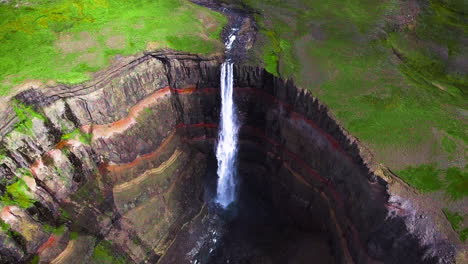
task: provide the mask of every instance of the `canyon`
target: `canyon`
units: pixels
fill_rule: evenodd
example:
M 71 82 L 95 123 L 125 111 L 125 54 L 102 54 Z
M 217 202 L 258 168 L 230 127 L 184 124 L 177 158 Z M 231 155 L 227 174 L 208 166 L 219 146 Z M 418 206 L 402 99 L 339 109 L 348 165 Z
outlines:
M 55 86 L 21 92 L 2 114 L 1 145 L 4 154 L 0 170 L 3 191 L 18 176 L 27 186 L 27 192 L 33 202 L 30 207 L 13 204 L 3 207 L 0 217 L 9 228 L 0 230 L 0 263 L 23 263 L 39 255 L 40 263 L 94 263 L 91 257 L 97 245 L 107 244 L 123 263 L 270 263 L 284 263 L 288 259 L 295 259 L 297 263 L 308 263 L 319 258 L 325 263 L 451 263 L 462 257 L 463 248 L 442 212 L 432 206 L 430 199 L 421 196 L 384 166 L 373 161 L 372 154 L 342 128 L 323 104 L 308 91 L 298 87 L 291 81 L 282 80 L 257 67 L 241 64 L 234 65 L 234 96 L 240 123 L 238 161 L 239 196 L 238 207 L 223 213 L 212 203 L 215 195 L 216 169 L 214 153 L 217 140 L 220 106 L 220 69 L 223 58 L 219 56 L 203 56 L 163 50 L 149 53 L 113 66 L 88 83 L 74 86 Z M 30 119 L 30 131 L 26 133 L 20 129 L 25 123 L 17 113 L 22 109 Z

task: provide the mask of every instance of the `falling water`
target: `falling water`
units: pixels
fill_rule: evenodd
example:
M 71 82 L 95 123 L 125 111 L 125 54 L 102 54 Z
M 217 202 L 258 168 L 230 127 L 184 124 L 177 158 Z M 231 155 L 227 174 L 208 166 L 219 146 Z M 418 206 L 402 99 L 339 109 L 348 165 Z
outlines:
M 235 170 L 235 163 L 237 151 L 237 143 L 238 125 L 235 106 L 233 100 L 233 63 L 229 57 L 222 65 L 221 72 L 221 105 L 220 128 L 218 138 L 218 143 L 216 153 L 218 167 L 217 172 L 218 176 L 217 197 L 217 201 L 224 209 L 235 200 L 236 193 Z M 229 53 L 236 38 L 237 29 L 233 29 L 225 44 L 227 53 Z

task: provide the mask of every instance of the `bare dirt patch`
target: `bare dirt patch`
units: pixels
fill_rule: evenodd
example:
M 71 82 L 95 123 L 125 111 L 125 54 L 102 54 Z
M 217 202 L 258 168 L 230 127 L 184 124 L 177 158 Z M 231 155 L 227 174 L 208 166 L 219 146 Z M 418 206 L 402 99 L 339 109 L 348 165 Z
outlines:
M 151 41 L 153 42 L 148 42 L 146 48 L 147 51 L 152 51 L 168 47 L 168 44 L 166 42 L 158 41 Z
M 90 53 L 85 53 L 79 56 L 76 61 L 78 64 L 81 63 L 85 63 L 92 67 L 96 67 L 101 66 L 105 64 L 105 59 L 102 53 L 98 52 L 94 52 Z
M 217 29 L 218 22 L 214 17 L 210 17 L 206 16 L 204 12 L 197 12 L 196 16 L 198 20 L 200 20 L 208 32 L 212 32 Z
M 125 36 L 120 35 L 116 35 L 114 36 L 110 36 L 105 42 L 106 46 L 112 49 L 124 49 L 126 45 L 126 40 Z
M 427 139 L 422 143 L 414 146 L 408 145 L 371 146 L 371 149 L 378 150 L 373 152 L 377 160 L 384 163 L 393 170 L 400 170 L 404 169 L 409 166 L 416 166 L 419 164 L 424 164 L 438 162 L 437 157 L 434 152 L 435 148 L 438 143 L 436 138 L 432 135 L 431 137 Z
M 300 82 L 301 86 L 308 88 L 317 87 L 323 82 L 326 76 L 319 68 L 319 65 L 313 57 L 307 52 L 311 46 L 314 42 L 313 40 L 314 38 L 312 34 L 308 34 L 297 40 L 294 46 L 295 52 L 299 61 L 301 66 Z
M 84 52 L 90 48 L 98 46 L 98 43 L 92 35 L 88 32 L 80 32 L 77 40 L 73 34 L 65 34 L 60 36 L 56 43 L 57 48 L 61 50 L 62 52 L 66 54 L 78 52 Z

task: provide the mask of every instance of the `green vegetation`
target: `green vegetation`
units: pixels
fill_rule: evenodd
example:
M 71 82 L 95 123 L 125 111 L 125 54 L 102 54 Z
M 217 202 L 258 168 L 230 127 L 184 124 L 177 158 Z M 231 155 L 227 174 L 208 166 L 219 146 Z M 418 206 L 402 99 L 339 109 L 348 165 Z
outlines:
M 70 84 L 78 83 L 90 79 L 90 74 L 108 65 L 112 57 L 118 54 L 123 55 L 135 54 L 146 49 L 169 48 L 190 52 L 207 54 L 219 50 L 222 46 L 219 41 L 221 31 L 226 21 L 225 17 L 217 13 L 183 0 L 50 0 L 18 1 L 0 4 L 0 57 L 0 95 L 8 94 L 11 88 L 29 79 L 52 80 Z
M 8 232 L 10 229 L 10 225 L 2 220 L 1 218 L 0 220 L 0 229 L 5 232 Z
M 346 129 L 371 148 L 379 161 L 402 173 L 401 177 L 421 191 L 428 192 L 443 189 L 453 198 L 457 199 L 466 195 L 462 190 L 466 183 L 465 178 L 452 172 L 445 182 L 438 177 L 441 172 L 438 164 L 447 164 L 440 157 L 450 158 L 463 156 L 464 147 L 456 147 L 459 142 L 466 143 L 468 139 L 463 114 L 466 110 L 467 75 L 462 73 L 463 65 L 454 65 L 454 61 L 463 59 L 462 55 L 467 52 L 462 42 L 468 28 L 463 11 L 467 9 L 463 1 L 453 1 L 431 0 L 427 7 L 409 8 L 406 1 L 336 0 L 321 1 L 315 0 L 284 1 L 276 0 L 225 0 L 245 4 L 259 12 L 256 18 L 259 22 L 260 30 L 259 42 L 261 46 L 252 52 L 253 57 L 260 58 L 268 72 L 286 78 L 293 78 L 300 86 L 310 89 L 319 99 L 327 104 Z M 431 153 L 415 165 L 414 160 L 420 160 L 422 149 L 430 149 Z M 407 18 L 415 15 L 415 20 Z
M 27 208 L 31 207 L 34 203 L 34 199 L 31 198 L 29 194 L 29 189 L 23 179 L 19 179 L 16 182 L 6 187 L 6 194 L 4 194 L 1 198 L 1 202 L 5 205 L 16 205 L 22 208 Z
M 18 232 L 12 229 L 10 225 L 2 220 L 1 218 L 0 221 L 0 228 L 6 235 L 14 240 L 19 241 L 23 241 L 24 239 L 24 237 Z
M 423 165 L 416 167 L 409 167 L 408 169 L 400 171 L 397 173 L 401 178 L 414 187 L 424 192 L 429 192 L 438 190 L 442 188 L 443 184 L 438 175 L 442 172 L 436 168 L 434 164 L 429 165 Z
M 269 72 L 276 76 L 280 76 L 279 75 L 278 69 L 279 59 L 283 50 L 280 45 L 280 41 L 277 36 L 275 32 L 271 30 L 267 31 L 268 30 L 260 31 L 260 33 L 264 34 L 268 39 L 271 45 L 266 45 L 263 50 L 262 55 L 263 60 L 265 64 L 265 69 Z
M 415 167 L 410 166 L 406 169 L 397 172 L 398 175 L 409 184 L 423 192 L 431 192 L 443 189 L 449 198 L 453 200 L 461 199 L 468 196 L 468 174 L 466 169 L 462 170 L 456 167 L 452 167 L 445 170 L 437 169 L 436 164 L 425 164 Z M 445 174 L 445 178 L 442 180 L 442 175 Z
M 263 0 L 259 1 L 249 0 L 240 1 L 260 11 L 263 14 L 256 17 L 261 27 L 261 33 L 265 39 L 261 54 L 267 70 L 274 74 L 279 74 L 284 77 L 296 77 L 296 79 L 301 79 L 298 73 L 302 65 L 297 61 L 301 54 L 297 54 L 294 44 L 309 33 L 314 27 L 314 21 L 324 25 L 323 31 L 329 39 L 330 43 L 320 43 L 320 47 L 333 51 L 340 42 L 343 42 L 343 46 L 349 47 L 352 41 L 353 33 L 367 32 L 382 13 L 385 10 L 393 7 L 395 1 L 390 1 L 386 3 L 377 3 L 374 1 L 340 1 L 336 0 L 324 1 L 309 1 L 305 0 L 292 2 L 288 2 L 277 0 Z M 315 44 L 313 38 L 310 44 L 316 48 Z M 354 24 L 357 29 L 350 29 Z M 328 44 L 335 44 L 327 48 Z M 238 1 L 226 1 L 229 2 L 240 2 Z
M 443 149 L 448 153 L 450 154 L 455 152 L 457 147 L 456 143 L 448 137 L 443 137 L 441 141 Z
M 446 193 L 454 200 L 462 198 L 468 196 L 468 176 L 467 167 L 463 172 L 461 169 L 457 168 L 453 167 L 455 168 L 451 168 L 447 169 L 446 174 L 445 180 L 447 183 Z
M 79 138 L 77 139 L 82 143 L 86 145 L 90 145 L 92 140 L 92 134 L 90 133 L 86 133 L 82 131 L 78 128 L 76 128 L 76 129 L 69 133 L 65 134 L 62 135 L 61 139 L 63 140 L 67 140 Z
M 153 114 L 153 109 L 152 111 L 151 107 L 147 107 L 143 110 L 148 114 Z
M 31 106 L 27 106 L 23 104 L 16 101 L 14 102 L 13 103 L 13 107 L 17 117 L 18 117 L 19 121 L 19 122 L 15 124 L 15 130 L 23 134 L 29 135 L 33 135 L 34 134 L 33 125 L 33 119 L 36 118 L 42 120 L 46 120 L 44 116 L 34 110 Z
M 72 232 L 70 232 L 70 240 L 75 240 L 79 237 L 79 233 L 74 231 Z
M 57 226 L 52 226 L 47 224 L 45 225 L 44 226 L 44 230 L 49 233 L 59 236 L 64 234 L 65 230 L 65 225 L 61 225 L 56 227 Z
M 92 257 L 93 262 L 99 264 L 122 264 L 126 263 L 125 259 L 126 258 L 120 255 L 119 255 L 117 251 L 113 250 L 112 245 L 109 241 L 104 240 L 100 242 L 96 245 Z
M 466 242 L 468 237 L 468 228 L 464 228 L 464 229 L 460 231 L 459 236 L 460 234 L 460 240 L 464 242 Z
M 452 212 L 447 209 L 443 209 L 444 213 L 448 220 L 451 224 L 452 228 L 458 233 L 461 241 L 465 242 L 468 236 L 468 227 L 463 228 L 464 216 L 461 215 L 457 212 Z
M 40 263 L 40 257 L 37 255 L 35 255 L 30 261 L 29 263 L 32 264 L 36 264 Z
M 7 155 L 7 151 L 6 148 L 5 148 L 2 146 L 0 146 L 0 163 L 2 163 L 4 159 L 5 159 Z
M 59 209 L 60 215 L 60 220 L 64 222 L 68 221 L 72 218 L 71 217 L 70 213 L 63 208 L 61 208 Z
M 18 173 L 20 175 L 14 183 L 7 185 L 5 189 L 5 193 L 0 198 L 0 202 L 3 206 L 14 205 L 18 206 L 22 208 L 26 209 L 34 205 L 35 200 L 31 197 L 30 190 L 26 183 L 23 179 L 23 177 L 32 177 L 31 172 L 25 169 L 19 169 Z

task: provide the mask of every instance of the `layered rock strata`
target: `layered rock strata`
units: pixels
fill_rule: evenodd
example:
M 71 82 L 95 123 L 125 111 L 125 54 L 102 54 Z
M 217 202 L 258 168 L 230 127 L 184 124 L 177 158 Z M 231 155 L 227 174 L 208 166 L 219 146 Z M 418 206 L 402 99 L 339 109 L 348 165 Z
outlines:
M 3 114 L 1 128 L 3 156 L 0 171 L 3 195 L 9 195 L 8 188 L 19 176 L 28 187 L 26 191 L 34 203 L 29 206 L 6 203 L 0 216 L 6 227 L 0 231 L 1 263 L 26 262 L 37 254 L 43 263 L 93 263 L 93 249 L 107 242 L 119 258 L 131 263 L 154 262 L 169 263 L 175 248 L 182 256 L 176 261 L 188 263 L 194 245 L 185 234 L 208 213 L 205 204 L 205 177 L 216 139 L 219 109 L 219 76 L 220 58 L 198 56 L 167 51 L 147 54 L 128 63 L 115 66 L 88 84 L 70 87 L 63 86 L 29 90 L 18 95 L 16 105 L 31 106 L 35 114 L 30 116 L 29 133 L 20 128 L 24 121 L 13 106 Z M 329 234 L 334 258 L 337 263 L 453 263 L 462 250 L 442 213 L 386 169 L 373 163 L 368 152 L 331 117 L 326 107 L 309 93 L 267 73 L 263 69 L 241 65 L 235 68 L 235 96 L 241 119 L 239 162 L 239 174 L 243 186 L 247 186 L 273 205 L 279 214 L 286 215 L 294 225 L 304 230 L 319 230 Z

